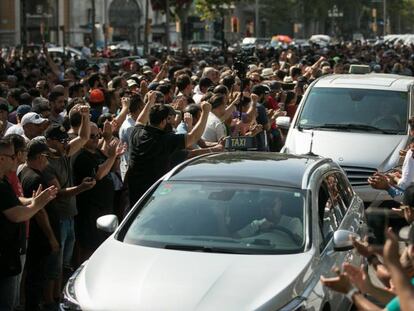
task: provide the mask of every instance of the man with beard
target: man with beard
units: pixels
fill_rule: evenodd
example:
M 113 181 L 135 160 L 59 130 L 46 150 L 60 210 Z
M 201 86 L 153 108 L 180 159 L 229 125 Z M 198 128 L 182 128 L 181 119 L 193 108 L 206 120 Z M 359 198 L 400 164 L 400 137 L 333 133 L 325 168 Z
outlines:
M 145 106 L 138 117 L 136 124 L 131 134 L 130 141 L 130 166 L 128 170 L 126 178 L 128 182 L 130 202 L 132 207 L 151 185 L 167 172 L 170 168 L 171 155 L 180 150 L 190 147 L 200 139 L 205 127 L 208 115 L 211 109 L 211 105 L 205 101 L 201 105 L 202 113 L 200 119 L 191 131 L 187 135 L 183 134 L 175 134 L 170 131 L 171 127 L 171 123 L 174 119 L 169 108 L 161 104 L 155 104 L 156 100 L 156 92 L 149 92 Z
M 49 101 L 51 110 L 49 118 L 49 121 L 53 124 L 57 124 L 62 125 L 63 123 L 64 117 L 60 114 L 64 111 L 65 107 L 65 101 L 64 94 L 56 91 L 54 91 L 49 94 Z

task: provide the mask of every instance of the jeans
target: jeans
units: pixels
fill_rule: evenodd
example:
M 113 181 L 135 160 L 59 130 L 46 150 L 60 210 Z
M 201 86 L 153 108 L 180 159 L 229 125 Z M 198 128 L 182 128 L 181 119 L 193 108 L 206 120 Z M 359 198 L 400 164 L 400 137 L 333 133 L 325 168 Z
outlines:
M 73 218 L 64 219 L 60 221 L 61 239 L 61 250 L 60 250 L 63 263 L 63 267 L 70 267 L 73 265 L 71 264 L 75 240 L 74 218 L 72 217 Z
M 5 277 L 0 277 L 0 311 L 13 311 L 15 306 L 16 289 L 16 285 L 18 281 L 18 276 L 16 275 L 17 276 Z

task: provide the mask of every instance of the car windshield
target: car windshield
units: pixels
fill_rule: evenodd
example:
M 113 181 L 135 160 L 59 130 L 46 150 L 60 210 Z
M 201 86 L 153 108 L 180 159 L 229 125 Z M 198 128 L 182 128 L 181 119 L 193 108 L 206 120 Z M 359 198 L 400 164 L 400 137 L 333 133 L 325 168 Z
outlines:
M 127 243 L 159 248 L 220 253 L 253 254 L 287 254 L 303 252 L 305 241 L 304 221 L 305 217 L 305 192 L 301 190 L 260 186 L 239 184 L 199 182 L 163 182 L 158 187 L 148 198 L 139 214 L 135 215 L 125 233 L 123 241 Z
M 335 88 L 320 88 L 314 87 L 307 98 L 302 112 L 299 118 L 298 126 L 302 128 L 335 128 L 341 130 L 354 130 L 374 133 L 378 132 L 390 134 L 407 134 L 408 92 L 361 89 Z

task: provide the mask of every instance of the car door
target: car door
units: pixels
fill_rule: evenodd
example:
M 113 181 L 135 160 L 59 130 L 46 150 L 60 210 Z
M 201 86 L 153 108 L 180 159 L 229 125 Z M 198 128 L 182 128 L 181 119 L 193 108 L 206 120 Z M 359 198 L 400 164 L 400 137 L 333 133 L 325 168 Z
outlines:
M 337 209 L 345 210 L 344 216 L 338 228 L 339 229 L 347 230 L 357 234 L 362 237 L 365 236 L 367 227 L 365 223 L 364 208 L 362 200 L 353 192 L 352 188 L 343 172 L 338 171 L 329 176 L 329 178 L 334 180 L 335 186 L 330 188 L 331 196 L 335 198 L 335 202 L 337 205 Z M 353 249 L 346 252 L 345 261 L 346 261 L 358 266 L 362 263 L 363 257 L 359 255 L 356 250 Z
M 340 185 L 342 190 L 346 190 L 343 185 L 343 181 L 338 179 L 338 170 L 331 170 L 321 176 L 316 188 L 317 218 L 318 233 L 319 238 L 317 247 L 319 251 L 319 264 L 317 273 L 326 276 L 333 276 L 332 269 L 336 267 L 341 267 L 342 263 L 349 260 L 353 260 L 353 255 L 348 252 L 335 252 L 333 246 L 333 236 L 335 231 L 339 229 L 344 229 L 354 225 L 357 230 L 357 226 L 349 218 L 350 207 L 352 211 L 352 200 L 348 197 L 342 197 L 338 188 Z M 344 295 L 332 291 L 325 288 L 324 291 L 331 307 L 335 306 L 335 310 L 349 310 L 351 305 L 348 299 Z M 345 203 L 343 199 L 347 199 Z

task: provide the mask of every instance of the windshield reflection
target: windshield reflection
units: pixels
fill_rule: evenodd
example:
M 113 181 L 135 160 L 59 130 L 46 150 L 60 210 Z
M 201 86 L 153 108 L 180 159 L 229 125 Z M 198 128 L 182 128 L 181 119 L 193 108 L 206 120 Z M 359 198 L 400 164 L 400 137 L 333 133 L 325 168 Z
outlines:
M 163 182 L 154 192 L 141 211 L 131 224 L 124 238 L 123 242 L 154 247 L 192 251 L 251 254 L 272 254 L 295 253 L 303 251 L 304 243 L 305 198 L 302 190 L 235 184 L 217 183 Z

